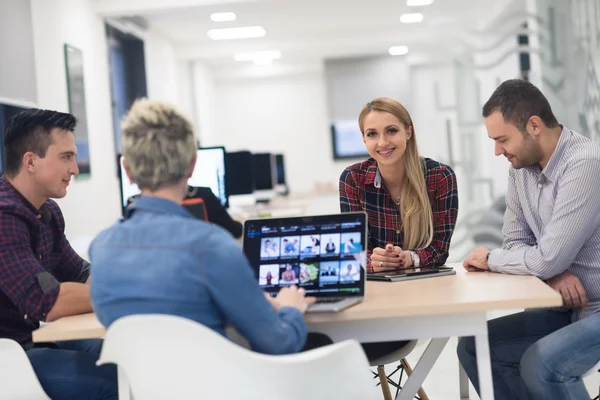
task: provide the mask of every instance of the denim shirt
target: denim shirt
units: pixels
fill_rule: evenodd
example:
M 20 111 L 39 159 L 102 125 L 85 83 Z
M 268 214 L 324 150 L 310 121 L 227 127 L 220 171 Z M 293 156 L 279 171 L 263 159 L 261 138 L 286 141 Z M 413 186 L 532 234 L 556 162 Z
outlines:
M 154 197 L 140 197 L 127 211 L 124 219 L 98 235 L 91 245 L 89 253 L 92 266 L 91 297 L 94 309 L 100 321 L 107 327 L 119 317 L 135 314 L 166 314 L 184 317 L 198 322 L 225 336 L 226 325 L 230 324 L 248 340 L 254 351 L 270 354 L 283 354 L 298 352 L 306 342 L 307 329 L 301 312 L 295 308 L 283 307 L 278 311 L 266 300 L 239 245 L 230 234 L 218 226 L 196 219 L 177 203 Z

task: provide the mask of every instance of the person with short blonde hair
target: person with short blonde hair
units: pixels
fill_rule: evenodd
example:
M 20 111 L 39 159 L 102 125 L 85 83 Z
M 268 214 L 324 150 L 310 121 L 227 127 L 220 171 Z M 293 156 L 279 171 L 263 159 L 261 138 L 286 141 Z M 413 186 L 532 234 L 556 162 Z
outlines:
M 158 101 L 138 100 L 132 107 L 122 123 L 122 145 L 126 175 L 141 188 L 141 195 L 126 211 L 124 219 L 98 235 L 90 247 L 90 256 L 93 261 L 92 302 L 98 318 L 106 327 L 123 316 L 138 314 L 166 314 L 179 316 L 196 321 L 225 336 L 225 324 L 231 324 L 248 340 L 252 348 L 259 352 L 275 354 L 292 353 L 302 349 L 308 336 L 303 314 L 314 299 L 305 297 L 304 290 L 293 287 L 282 289 L 276 299 L 269 298 L 262 293 L 249 264 L 238 244 L 224 229 L 193 217 L 179 204 L 187 192 L 187 181 L 192 174 L 196 160 L 196 142 L 192 124 L 172 106 Z

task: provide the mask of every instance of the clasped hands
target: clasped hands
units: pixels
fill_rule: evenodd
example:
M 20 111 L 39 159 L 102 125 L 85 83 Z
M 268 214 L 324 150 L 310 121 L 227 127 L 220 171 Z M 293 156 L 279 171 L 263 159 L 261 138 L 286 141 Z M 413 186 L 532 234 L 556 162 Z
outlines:
M 385 248 L 378 247 L 373 249 L 371 256 L 371 265 L 374 272 L 387 271 L 408 268 L 413 265 L 410 251 L 404 250 L 398 246 L 394 246 L 391 244 L 387 244 Z

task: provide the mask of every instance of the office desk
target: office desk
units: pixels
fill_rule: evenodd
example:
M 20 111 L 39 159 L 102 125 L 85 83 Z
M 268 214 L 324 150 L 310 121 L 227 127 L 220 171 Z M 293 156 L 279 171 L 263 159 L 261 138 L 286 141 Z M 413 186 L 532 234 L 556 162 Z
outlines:
M 493 400 L 493 391 L 487 329 L 487 312 L 492 311 L 531 308 L 543 308 L 563 305 L 561 296 L 537 278 L 530 276 L 519 276 L 480 272 L 469 273 L 459 264 L 450 264 L 457 270 L 457 275 L 422 279 L 403 282 L 367 282 L 365 301 L 341 313 L 333 314 L 314 314 L 305 316 L 310 331 L 326 333 L 335 341 L 353 338 L 365 342 L 423 339 L 433 338 L 397 399 L 406 400 L 413 398 L 445 346 L 450 337 L 474 336 L 478 355 L 478 367 L 482 400 Z M 468 388 L 462 375 L 461 398 L 468 398 Z
M 340 313 L 309 314 L 305 317 L 311 331 L 327 334 L 335 341 L 354 339 L 364 342 L 427 339 L 432 340 L 397 398 L 401 400 L 413 399 L 450 337 L 475 336 L 482 400 L 494 400 L 487 330 L 487 311 L 527 308 L 543 308 L 563 305 L 561 296 L 537 278 L 529 276 L 515 276 L 490 273 L 468 273 L 459 265 L 453 265 L 457 271 L 457 275 L 393 283 L 385 282 L 367 282 L 365 301 Z M 96 338 L 102 337 L 105 331 L 92 313 L 60 319 L 33 332 L 33 342 Z M 461 393 L 461 397 L 467 397 L 466 393 Z

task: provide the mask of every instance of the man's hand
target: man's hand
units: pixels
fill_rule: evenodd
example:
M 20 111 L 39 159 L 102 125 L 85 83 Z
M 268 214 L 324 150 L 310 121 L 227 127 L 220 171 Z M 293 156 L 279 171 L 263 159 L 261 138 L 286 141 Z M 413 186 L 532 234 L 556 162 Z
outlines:
M 300 312 L 305 313 L 309 305 L 316 302 L 316 297 L 305 297 L 305 288 L 297 288 L 294 284 L 293 286 L 283 287 L 278 293 L 276 300 L 280 307 L 285 307 L 285 306 L 297 308 Z
M 490 251 L 486 248 L 477 248 L 465 259 L 463 265 L 466 270 L 470 272 L 482 271 L 489 270 L 487 259 Z
M 280 302 L 276 298 L 265 292 L 264 295 L 265 297 L 273 307 L 276 310 L 274 311 L 278 311 L 281 306 Z
M 578 277 L 565 270 L 563 273 L 552 278 L 547 281 L 548 285 L 561 294 L 565 303 L 566 307 L 573 309 L 578 308 L 585 308 L 588 304 L 588 300 L 586 292 Z

